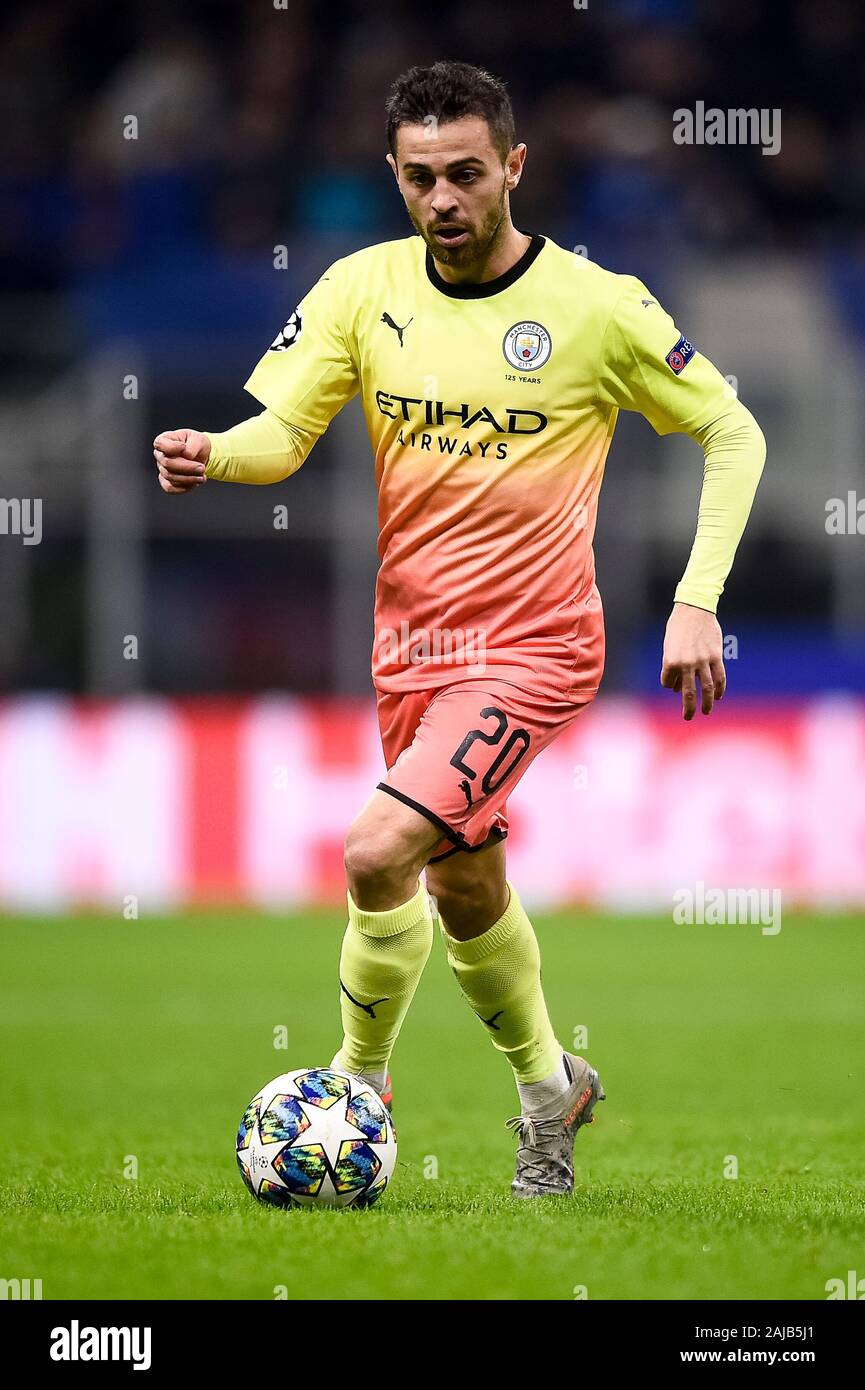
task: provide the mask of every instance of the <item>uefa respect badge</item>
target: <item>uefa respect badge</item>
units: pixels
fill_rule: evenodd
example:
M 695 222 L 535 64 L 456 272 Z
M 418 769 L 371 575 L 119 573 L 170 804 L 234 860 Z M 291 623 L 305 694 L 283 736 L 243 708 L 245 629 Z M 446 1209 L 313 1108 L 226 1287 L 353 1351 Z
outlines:
M 696 350 L 692 342 L 682 335 L 666 356 L 665 360 L 675 374 L 679 375 L 693 356 Z

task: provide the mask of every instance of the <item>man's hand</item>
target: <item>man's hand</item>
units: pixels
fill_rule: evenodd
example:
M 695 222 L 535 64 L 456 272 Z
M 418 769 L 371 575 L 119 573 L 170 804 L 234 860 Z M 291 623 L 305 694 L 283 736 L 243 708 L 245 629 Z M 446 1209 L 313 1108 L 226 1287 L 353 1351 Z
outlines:
M 682 603 L 675 603 L 666 627 L 660 684 L 682 694 L 682 711 L 684 720 L 692 720 L 696 711 L 696 676 L 700 680 L 702 714 L 710 715 L 715 700 L 722 698 L 727 685 L 723 659 L 723 641 L 721 629 L 714 615 L 706 610 Z
M 171 494 L 180 494 L 189 492 L 206 481 L 205 468 L 211 449 L 210 441 L 207 436 L 195 430 L 182 429 L 162 433 L 155 438 L 153 447 L 159 473 L 159 483 L 164 491 Z

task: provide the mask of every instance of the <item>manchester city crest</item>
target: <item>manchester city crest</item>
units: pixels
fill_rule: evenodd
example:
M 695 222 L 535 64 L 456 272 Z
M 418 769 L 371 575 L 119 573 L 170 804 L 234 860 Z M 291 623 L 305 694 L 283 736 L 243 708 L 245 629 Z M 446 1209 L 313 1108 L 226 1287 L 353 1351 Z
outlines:
M 534 321 L 525 321 L 513 325 L 506 333 L 503 342 L 503 354 L 510 365 L 522 371 L 536 371 L 546 363 L 551 355 L 552 345 L 550 335 L 542 325 Z

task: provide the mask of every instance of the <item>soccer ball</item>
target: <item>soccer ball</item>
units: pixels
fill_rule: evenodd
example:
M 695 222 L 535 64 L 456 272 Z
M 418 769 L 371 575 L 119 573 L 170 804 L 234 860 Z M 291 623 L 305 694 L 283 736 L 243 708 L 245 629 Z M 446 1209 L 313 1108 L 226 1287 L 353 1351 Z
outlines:
M 356 1077 L 330 1068 L 302 1068 L 276 1077 L 251 1100 L 241 1120 L 236 1139 L 236 1157 L 241 1176 L 252 1195 L 262 1202 L 285 1207 L 308 1206 L 369 1207 L 383 1194 L 394 1172 L 398 1144 L 391 1118 L 376 1090 Z

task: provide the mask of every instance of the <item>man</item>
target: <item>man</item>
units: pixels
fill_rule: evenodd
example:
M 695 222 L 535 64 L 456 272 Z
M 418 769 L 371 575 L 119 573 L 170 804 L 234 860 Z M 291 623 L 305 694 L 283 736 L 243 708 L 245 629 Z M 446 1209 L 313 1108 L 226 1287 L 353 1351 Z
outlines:
M 705 469 L 696 540 L 667 625 L 661 684 L 681 693 L 684 719 L 695 714 L 697 680 L 704 715 L 725 690 L 721 632 L 714 613 L 761 474 L 766 450 L 761 432 L 728 384 L 681 333 L 644 285 L 514 228 L 509 200 L 523 173 L 527 146 L 515 143 L 511 106 L 501 82 L 466 64 L 442 62 L 403 74 L 388 97 L 388 161 L 418 235 L 368 248 L 334 263 L 300 303 L 246 384 L 265 411 L 223 433 L 173 430 L 154 440 L 161 488 L 186 493 L 210 479 L 266 484 L 286 478 L 301 464 L 336 412 L 360 391 L 375 457 L 380 527 L 373 674 L 387 773 L 349 829 L 345 850 L 349 919 L 339 963 L 344 1040 L 331 1065 L 364 1077 L 390 1102 L 389 1058 L 432 946 L 435 897 L 447 957 L 468 1002 L 514 1070 L 522 1114 L 506 1122 L 520 1134 L 513 1194 L 527 1198 L 573 1191 L 573 1140 L 605 1095 L 596 1069 L 558 1043 L 544 1003 L 536 935 L 505 870 L 506 801 L 529 764 L 595 698 L 604 665 L 604 631 L 592 551 L 598 491 L 619 407 L 642 412 L 660 434 L 683 430 L 703 446 Z

